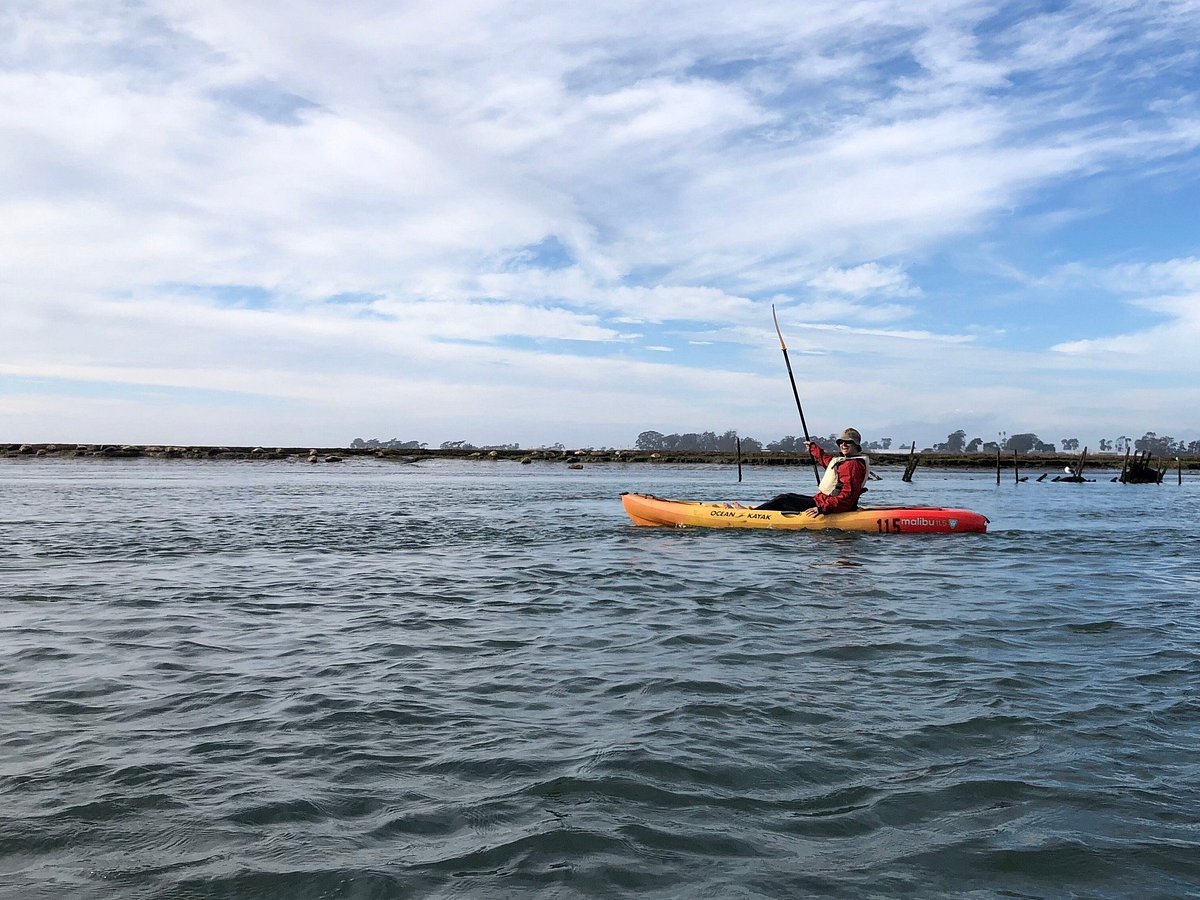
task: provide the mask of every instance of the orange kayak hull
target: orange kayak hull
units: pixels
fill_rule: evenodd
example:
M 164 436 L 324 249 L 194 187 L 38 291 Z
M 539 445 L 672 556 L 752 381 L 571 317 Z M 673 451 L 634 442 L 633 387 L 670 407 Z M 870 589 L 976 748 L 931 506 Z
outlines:
M 635 525 L 657 527 L 749 528 L 784 530 L 836 530 L 891 534 L 917 533 L 938 534 L 986 533 L 989 519 L 979 513 L 965 509 L 941 507 L 872 507 L 814 517 L 800 513 L 759 510 L 733 503 L 708 502 L 666 499 L 644 494 L 625 493 L 620 496 L 626 512 Z

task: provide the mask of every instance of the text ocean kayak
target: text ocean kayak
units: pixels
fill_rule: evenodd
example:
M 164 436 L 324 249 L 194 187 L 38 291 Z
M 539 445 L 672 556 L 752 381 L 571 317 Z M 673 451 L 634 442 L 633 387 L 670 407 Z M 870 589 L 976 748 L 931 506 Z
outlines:
M 880 533 L 985 533 L 989 519 L 971 510 L 939 507 L 876 507 L 812 517 L 799 513 L 759 510 L 735 504 L 664 499 L 638 493 L 623 493 L 621 497 L 625 511 L 636 525 L 719 528 L 747 528 L 813 530 L 831 529 Z

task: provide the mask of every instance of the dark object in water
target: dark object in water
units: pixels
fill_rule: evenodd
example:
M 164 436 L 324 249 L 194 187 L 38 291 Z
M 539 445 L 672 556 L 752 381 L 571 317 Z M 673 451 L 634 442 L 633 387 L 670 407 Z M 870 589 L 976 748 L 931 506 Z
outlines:
M 1157 484 L 1162 483 L 1166 468 L 1157 468 L 1151 464 L 1152 454 L 1148 451 L 1140 451 L 1131 459 L 1127 450 L 1125 465 L 1118 480 L 1122 483 L 1131 484 Z
M 905 470 L 901 480 L 907 483 L 911 483 L 913 476 L 921 458 L 915 455 L 915 440 L 911 442 L 909 458 L 906 464 Z

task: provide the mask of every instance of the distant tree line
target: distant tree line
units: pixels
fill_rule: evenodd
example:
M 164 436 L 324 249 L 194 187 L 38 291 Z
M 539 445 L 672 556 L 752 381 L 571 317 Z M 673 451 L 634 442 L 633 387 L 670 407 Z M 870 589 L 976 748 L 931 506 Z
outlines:
M 656 431 L 647 431 L 640 433 L 635 443 L 635 449 L 646 451 L 688 451 L 732 453 L 737 449 L 739 437 L 737 431 L 731 430 L 719 435 L 710 431 L 700 433 L 666 434 Z M 740 437 L 740 445 L 743 452 L 758 452 L 764 450 L 774 452 L 804 452 L 804 438 L 788 435 L 765 445 L 751 436 Z M 825 437 L 813 437 L 815 441 L 831 453 L 836 445 L 836 434 L 831 434 Z M 886 438 L 881 441 L 869 442 L 863 447 L 867 450 L 886 450 L 890 448 L 893 439 Z
M 981 438 L 977 437 L 967 442 L 965 431 L 960 429 L 949 434 L 946 441 L 924 449 L 933 452 L 974 454 L 979 453 L 993 453 L 997 450 L 1016 453 L 1045 452 L 1055 452 L 1057 448 L 1053 443 L 1044 442 L 1035 433 L 1022 433 L 1009 436 L 1005 433 L 1001 433 L 997 441 L 985 441 Z
M 440 444 L 440 449 L 447 450 L 465 451 L 488 450 L 515 451 L 521 449 L 519 443 L 492 444 L 477 446 L 465 440 L 456 440 L 454 441 L 445 441 Z
M 1036 434 L 1024 433 L 1011 435 L 1001 432 L 998 441 L 984 441 L 979 436 L 967 442 L 965 430 L 958 430 L 948 435 L 946 441 L 925 449 L 935 452 L 960 453 L 993 453 L 997 451 L 1016 453 L 1056 452 L 1055 444 L 1040 440 Z M 1200 456 L 1200 440 L 1187 443 L 1169 436 L 1159 436 L 1154 432 L 1147 432 L 1140 438 L 1135 440 L 1125 435 L 1112 439 L 1103 438 L 1099 440 L 1097 449 L 1102 452 L 1146 451 L 1159 456 Z M 1079 452 L 1081 443 L 1078 438 L 1064 438 L 1059 441 L 1064 452 Z
M 736 431 L 731 430 L 719 435 L 711 431 L 699 433 L 665 434 L 655 431 L 647 431 L 640 433 L 635 443 L 635 449 L 650 451 L 691 451 L 714 452 L 732 452 L 736 450 L 739 436 Z M 755 452 L 762 449 L 762 443 L 751 437 L 741 438 L 741 448 L 747 452 Z
M 387 440 L 355 438 L 350 445 L 350 449 L 389 449 L 408 450 L 423 449 L 428 446 L 426 442 L 410 441 L 402 441 L 397 438 Z M 443 441 L 440 445 L 440 449 L 462 451 L 490 450 L 513 451 L 522 449 L 518 443 L 475 445 L 466 440 Z M 564 450 L 564 445 L 558 443 L 541 449 Z
M 750 436 L 740 436 L 735 429 L 719 434 L 712 431 L 664 434 L 657 431 L 644 431 L 636 438 L 635 449 L 646 451 L 683 451 L 733 453 L 737 449 L 739 437 L 742 451 L 749 453 L 764 451 L 794 453 L 804 453 L 804 438 L 788 435 L 766 444 Z M 946 441 L 924 448 L 925 452 L 969 454 L 1005 452 L 1020 454 L 1057 452 L 1056 444 L 1041 440 L 1035 433 L 999 434 L 997 440 L 984 441 L 980 436 L 967 440 L 967 431 L 960 429 L 948 435 Z M 1101 452 L 1147 451 L 1157 456 L 1200 456 L 1200 439 L 1188 443 L 1147 431 L 1140 439 L 1134 439 L 1123 434 L 1113 439 L 1104 438 L 1099 440 L 1097 449 Z M 425 442 L 355 438 L 349 446 L 354 449 L 383 449 L 414 450 L 428 447 Z M 465 440 L 442 441 L 440 449 L 457 451 L 520 450 L 519 443 L 477 445 Z M 863 450 L 877 452 L 891 450 L 894 442 L 891 437 L 865 442 Z M 836 451 L 836 434 L 821 437 L 814 436 L 813 440 L 830 452 Z M 1064 438 L 1059 441 L 1063 452 L 1079 452 L 1081 443 L 1078 438 Z M 557 443 L 539 449 L 564 450 L 564 444 Z M 910 450 L 912 445 L 900 444 L 898 450 Z
M 967 440 L 967 431 L 959 429 L 948 435 L 946 441 L 924 448 L 925 452 L 969 454 L 1004 452 L 1020 454 L 1057 452 L 1056 444 L 1041 440 L 1036 433 L 999 434 L 997 440 L 985 441 L 980 436 Z M 663 434 L 657 431 L 645 431 L 638 435 L 634 449 L 646 451 L 687 451 L 732 453 L 736 450 L 739 434 L 731 430 L 718 435 L 713 431 Z M 1159 456 L 1200 456 L 1200 440 L 1188 443 L 1147 431 L 1139 440 L 1122 435 L 1114 439 L 1101 439 L 1097 449 L 1102 452 L 1146 451 Z M 750 436 L 739 437 L 743 452 L 804 452 L 804 438 L 788 435 L 766 444 Z M 894 443 L 891 436 L 863 444 L 866 451 L 889 451 Z M 814 441 L 831 453 L 836 448 L 836 434 L 823 437 L 813 437 Z M 1080 448 L 1079 438 L 1065 438 L 1060 441 L 1063 452 L 1077 452 Z M 911 449 L 911 445 L 901 444 L 899 450 Z
M 426 443 L 415 441 L 401 441 L 397 438 L 387 440 L 355 438 L 350 445 L 350 449 L 397 449 L 401 450 L 422 449 L 426 447 Z

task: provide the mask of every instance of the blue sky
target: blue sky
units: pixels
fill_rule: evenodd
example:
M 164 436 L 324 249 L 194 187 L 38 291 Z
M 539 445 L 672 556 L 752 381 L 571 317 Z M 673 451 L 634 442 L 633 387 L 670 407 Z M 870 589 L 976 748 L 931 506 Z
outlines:
M 770 313 L 777 306 L 812 430 L 823 435 L 853 424 L 867 437 L 931 443 L 962 427 L 970 437 L 1033 431 L 1046 441 L 1160 434 L 1200 438 L 1200 4 L 1194 1 L 1038 3 L 873 0 L 791 3 L 560 4 L 483 0 L 436 4 L 174 1 L 56 4 L 15 0 L 0 12 L 0 441 L 343 445 L 355 437 L 628 447 L 641 431 L 735 430 L 767 441 L 799 429 Z

